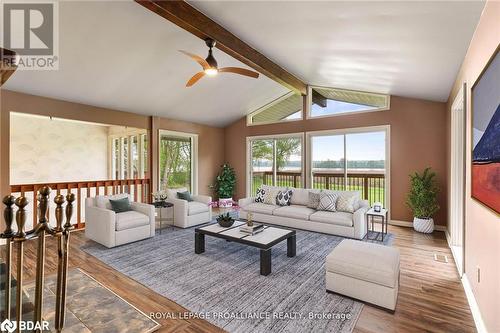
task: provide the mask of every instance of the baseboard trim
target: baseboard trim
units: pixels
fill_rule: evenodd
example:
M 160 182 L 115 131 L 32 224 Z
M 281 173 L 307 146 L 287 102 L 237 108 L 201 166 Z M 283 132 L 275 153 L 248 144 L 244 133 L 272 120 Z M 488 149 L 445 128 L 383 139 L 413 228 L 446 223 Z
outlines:
M 397 220 L 391 219 L 393 220 L 390 220 L 389 224 L 392 225 L 407 227 L 413 228 L 413 222 L 407 221 Z M 435 225 L 435 230 L 445 232 L 445 235 L 447 232 L 447 227 L 442 225 Z
M 447 229 L 445 232 L 445 234 L 448 245 L 449 248 L 452 249 L 451 244 L 451 235 Z
M 478 333 L 488 333 L 480 312 L 479 307 L 476 301 L 469 281 L 466 274 L 464 273 L 461 280 L 469 305 L 475 324 Z

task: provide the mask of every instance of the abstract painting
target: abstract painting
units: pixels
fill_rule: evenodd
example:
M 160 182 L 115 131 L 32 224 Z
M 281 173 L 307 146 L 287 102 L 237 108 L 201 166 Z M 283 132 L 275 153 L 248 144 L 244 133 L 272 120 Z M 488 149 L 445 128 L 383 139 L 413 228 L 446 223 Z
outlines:
M 472 197 L 493 210 L 498 214 L 500 213 L 500 54 L 497 49 L 497 51 L 481 75 L 472 88 L 472 145 L 473 149 L 472 156 L 472 170 L 471 177 L 472 183 L 471 187 Z

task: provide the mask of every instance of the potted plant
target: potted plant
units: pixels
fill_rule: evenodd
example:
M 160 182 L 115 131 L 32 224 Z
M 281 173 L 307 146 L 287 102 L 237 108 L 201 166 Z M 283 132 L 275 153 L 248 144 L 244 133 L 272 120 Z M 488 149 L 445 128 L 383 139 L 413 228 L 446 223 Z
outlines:
M 435 178 L 436 174 L 432 172 L 430 168 L 426 168 L 421 175 L 417 172 L 410 176 L 411 187 L 407 197 L 406 204 L 413 212 L 414 217 L 413 226 L 416 231 L 426 233 L 432 233 L 434 229 L 434 222 L 432 217 L 440 208 L 436 198 L 439 191 Z
M 231 206 L 221 207 L 219 201 L 213 201 L 208 204 L 208 205 L 213 208 L 219 208 L 219 210 L 220 214 L 216 217 L 216 220 L 220 226 L 225 227 L 231 227 L 234 223 L 236 219 L 237 213 L 240 208 L 237 202 L 231 202 Z
M 221 166 L 221 170 L 219 174 L 216 178 L 215 184 L 211 186 L 216 193 L 219 200 L 219 207 L 223 208 L 226 207 L 231 207 L 233 203 L 233 199 L 232 197 L 234 192 L 236 181 L 236 176 L 233 168 L 231 168 L 227 163 Z

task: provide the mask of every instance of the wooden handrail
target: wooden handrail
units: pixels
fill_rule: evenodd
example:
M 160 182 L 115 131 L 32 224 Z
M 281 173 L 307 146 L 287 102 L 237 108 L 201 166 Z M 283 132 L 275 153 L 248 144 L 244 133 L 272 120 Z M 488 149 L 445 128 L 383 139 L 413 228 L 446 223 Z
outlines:
M 11 193 L 18 193 L 22 196 L 28 197 L 33 211 L 32 217 L 34 226 L 37 222 L 37 201 L 35 200 L 35 193 L 44 186 L 48 186 L 54 190 L 55 195 L 59 195 L 63 192 L 76 194 L 76 212 L 77 228 L 85 227 L 82 218 L 84 211 L 85 203 L 85 199 L 97 195 L 107 195 L 125 193 L 132 195 L 132 201 L 148 203 L 151 201 L 151 188 L 149 179 L 125 179 L 123 180 L 91 180 L 87 181 L 57 182 L 11 185 L 10 188 Z
M 362 177 L 381 178 L 385 178 L 385 173 L 381 172 L 375 173 L 366 173 L 349 172 L 348 170 L 347 175 L 349 177 Z M 344 172 L 339 172 L 317 171 L 313 171 L 313 175 L 328 177 L 344 177 Z M 299 176 L 303 173 L 294 171 L 277 171 L 276 173 L 277 175 L 292 176 Z M 253 174 L 273 175 L 273 171 L 254 171 Z
M 359 189 L 362 193 L 363 198 L 370 201 L 370 204 L 377 201 L 385 203 L 385 191 L 380 190 L 385 188 L 385 173 L 380 171 L 368 172 L 350 172 L 348 169 L 347 176 L 347 186 L 352 189 L 353 187 Z M 313 171 L 313 188 L 320 188 L 337 190 L 344 189 L 346 185 L 344 180 L 345 174 L 342 172 L 321 171 Z M 276 171 L 278 185 L 279 184 L 296 187 L 302 187 L 297 185 L 302 183 L 302 173 L 295 171 Z M 272 184 L 273 171 L 255 171 L 253 175 L 262 177 L 262 184 L 267 185 Z

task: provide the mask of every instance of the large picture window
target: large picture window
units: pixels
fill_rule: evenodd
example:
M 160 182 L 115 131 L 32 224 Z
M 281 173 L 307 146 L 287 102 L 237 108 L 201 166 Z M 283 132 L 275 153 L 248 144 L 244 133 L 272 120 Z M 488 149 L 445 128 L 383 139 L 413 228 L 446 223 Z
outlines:
M 247 125 L 258 125 L 275 123 L 287 121 L 301 120 L 303 117 L 303 113 L 304 97 L 299 94 L 290 92 L 250 113 L 247 117 Z
M 250 164 L 249 190 L 251 195 L 255 194 L 258 188 L 262 185 L 273 185 L 289 187 L 303 187 L 303 134 L 292 134 L 276 137 L 252 137 L 248 138 L 248 152 Z
M 327 131 L 323 132 L 311 132 L 307 133 L 310 152 L 310 176 L 312 187 L 317 189 L 348 190 L 360 191 L 364 199 L 368 200 L 372 204 L 377 201 L 385 205 L 389 202 L 387 193 L 388 187 L 387 175 L 388 163 L 388 134 L 389 128 L 385 126 L 380 127 L 357 129 Z
M 378 111 L 389 109 L 390 99 L 389 95 L 339 89 L 318 87 L 310 87 L 308 98 L 309 98 L 308 103 L 310 107 L 309 114 L 309 118 L 332 116 L 343 114 L 363 112 Z
M 197 144 L 197 135 L 192 134 L 160 130 L 159 141 L 159 189 L 164 190 L 168 188 L 176 188 L 185 187 L 192 193 L 196 193 L 196 176 Z

